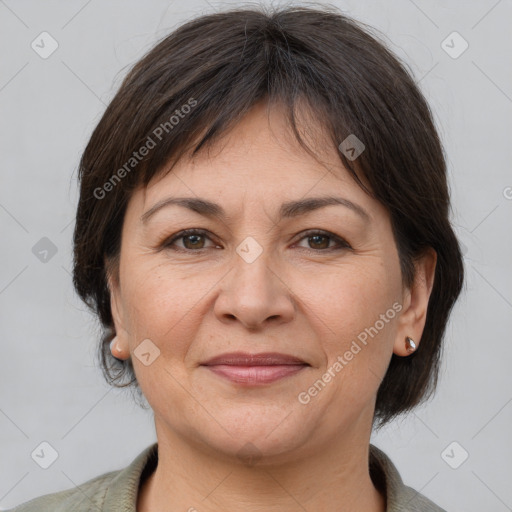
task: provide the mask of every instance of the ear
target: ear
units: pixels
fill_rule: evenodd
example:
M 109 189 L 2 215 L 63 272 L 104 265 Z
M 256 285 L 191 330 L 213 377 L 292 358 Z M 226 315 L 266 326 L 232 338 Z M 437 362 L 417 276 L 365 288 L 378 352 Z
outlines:
M 419 347 L 425 324 L 429 299 L 433 287 L 437 257 L 436 251 L 432 248 L 428 248 L 420 259 L 415 262 L 415 274 L 414 281 L 410 288 L 405 288 L 402 302 L 403 308 L 398 323 L 397 336 L 394 346 L 393 353 L 399 356 L 408 356 L 409 354 L 406 349 L 405 339 L 407 335 L 414 341 L 417 347 Z
M 125 360 L 130 358 L 129 337 L 125 322 L 125 313 L 122 304 L 118 269 L 113 262 L 106 262 L 105 264 L 107 279 L 107 285 L 109 290 L 110 298 L 111 311 L 114 324 L 115 333 L 114 344 L 111 344 L 111 352 L 114 357 Z

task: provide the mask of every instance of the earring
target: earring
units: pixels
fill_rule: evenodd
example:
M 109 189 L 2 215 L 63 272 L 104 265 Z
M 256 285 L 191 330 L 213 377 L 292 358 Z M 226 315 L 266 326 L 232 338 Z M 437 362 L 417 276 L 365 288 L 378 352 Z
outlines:
M 114 351 L 120 354 L 122 352 L 122 348 L 116 345 L 117 340 L 117 336 L 116 336 L 111 340 L 110 345 L 110 349 L 112 354 L 116 359 L 120 359 L 121 358 L 116 355 L 115 355 Z
M 406 350 L 408 353 L 409 354 L 413 353 L 416 349 L 416 345 L 412 338 L 411 338 L 408 336 L 406 336 L 405 340 Z

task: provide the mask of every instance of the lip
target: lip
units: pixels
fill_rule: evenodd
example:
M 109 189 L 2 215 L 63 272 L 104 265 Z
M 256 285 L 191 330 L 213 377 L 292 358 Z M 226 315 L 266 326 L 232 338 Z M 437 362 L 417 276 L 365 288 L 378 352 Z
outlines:
M 253 354 L 238 352 L 232 353 L 222 354 L 213 358 L 202 364 L 206 368 L 216 374 L 238 384 L 250 386 L 264 385 L 296 374 L 310 366 L 308 363 L 296 357 L 290 355 L 277 353 L 267 353 Z
M 238 352 L 234 353 L 227 353 L 216 356 L 203 363 L 204 366 L 224 365 L 237 366 L 263 366 L 286 365 L 306 365 L 306 362 L 296 357 L 290 355 L 272 352 L 253 354 L 242 352 Z

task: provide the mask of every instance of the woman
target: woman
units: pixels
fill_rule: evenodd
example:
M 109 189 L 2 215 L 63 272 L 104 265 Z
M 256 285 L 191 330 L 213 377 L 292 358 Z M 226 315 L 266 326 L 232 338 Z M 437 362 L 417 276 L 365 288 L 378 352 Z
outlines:
M 443 151 L 426 101 L 402 63 L 359 24 L 333 10 L 290 8 L 274 11 L 238 10 L 199 17 L 176 30 L 155 47 L 130 72 L 93 133 L 80 163 L 81 187 L 74 238 L 74 284 L 79 295 L 97 314 L 105 330 L 99 351 L 106 377 L 115 386 L 132 386 L 153 409 L 158 443 L 145 449 L 126 469 L 102 475 L 74 489 L 38 498 L 16 509 L 20 511 L 254 511 L 441 511 L 437 505 L 405 485 L 389 457 L 369 443 L 371 431 L 412 408 L 431 394 L 436 382 L 441 344 L 448 318 L 464 282 L 460 248 L 449 221 L 449 197 Z

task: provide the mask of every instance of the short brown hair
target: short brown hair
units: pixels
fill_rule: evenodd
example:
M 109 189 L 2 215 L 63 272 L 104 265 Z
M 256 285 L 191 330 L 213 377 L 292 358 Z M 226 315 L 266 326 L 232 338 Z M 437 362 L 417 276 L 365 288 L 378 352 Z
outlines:
M 210 145 L 244 116 L 254 104 L 262 100 L 285 106 L 288 122 L 302 147 L 313 154 L 302 139 L 296 126 L 296 110 L 301 99 L 314 112 L 336 148 L 352 133 L 363 142 L 366 150 L 354 161 L 340 151 L 339 158 L 358 184 L 389 211 L 405 286 L 413 283 L 415 261 L 429 246 L 437 252 L 437 266 L 424 330 L 418 350 L 411 357 L 393 357 L 378 391 L 375 413 L 379 426 L 430 396 L 437 383 L 440 349 L 449 315 L 463 285 L 464 270 L 461 252 L 449 220 L 450 202 L 444 153 L 428 104 L 405 66 L 369 28 L 330 7 L 315 8 L 293 7 L 278 9 L 261 8 L 232 10 L 198 17 L 178 28 L 154 47 L 131 69 L 94 131 L 82 156 L 79 169 L 80 193 L 74 236 L 74 285 L 79 295 L 97 314 L 104 330 L 98 353 L 105 376 L 112 385 L 138 387 L 131 361 L 119 361 L 110 354 L 109 343 L 114 336 L 106 261 L 112 262 L 114 273 L 120 249 L 120 236 L 127 203 L 133 190 L 148 183 L 171 159 L 175 162 L 192 149 L 191 155 Z M 141 156 L 139 149 L 150 146 L 149 139 L 157 143 Z M 192 106 L 182 116 L 184 105 Z

